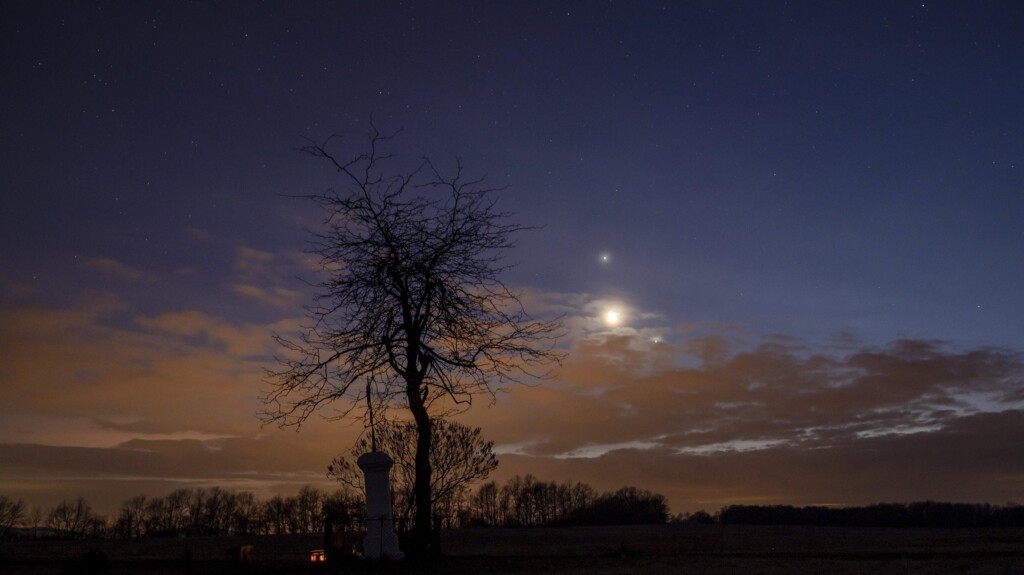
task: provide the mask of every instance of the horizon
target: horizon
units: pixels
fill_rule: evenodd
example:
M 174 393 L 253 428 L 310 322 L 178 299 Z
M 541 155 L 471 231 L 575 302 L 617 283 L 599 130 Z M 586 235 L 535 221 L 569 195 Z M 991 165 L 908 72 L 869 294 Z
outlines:
M 878 501 L 865 504 L 849 505 L 823 503 L 798 505 L 782 502 L 748 503 L 726 503 L 719 508 L 679 511 L 666 507 L 666 523 L 688 522 L 704 514 L 716 520 L 723 512 L 741 510 L 763 510 L 768 511 L 780 509 L 810 510 L 817 509 L 840 511 L 871 509 L 883 509 L 895 506 L 910 510 L 918 506 L 966 506 L 998 511 L 1024 509 L 1024 503 L 1014 502 L 985 502 L 915 500 L 911 501 Z M 136 493 L 126 497 L 114 507 L 98 509 L 84 496 L 65 497 L 51 505 L 32 505 L 22 500 L 27 521 L 37 508 L 40 512 L 40 526 L 34 527 L 25 523 L 16 523 L 11 529 L 18 530 L 45 529 L 48 513 L 62 504 L 73 504 L 80 499 L 87 505 L 92 517 L 100 518 L 108 528 L 113 528 L 119 512 L 132 500 L 141 496 L 148 502 L 157 499 L 166 499 L 171 492 L 158 495 Z M 208 496 L 213 491 L 231 494 L 252 493 L 258 506 L 264 505 L 276 498 L 294 498 L 307 489 L 313 489 L 321 496 L 327 498 L 339 494 L 363 497 L 358 491 L 335 481 L 328 489 L 305 484 L 293 493 L 273 493 L 265 497 L 244 489 L 225 489 L 218 486 L 177 487 L 174 491 L 184 491 L 190 494 L 201 492 Z M 484 484 L 494 483 L 499 490 L 513 482 L 507 480 L 503 482 L 489 478 L 469 484 L 465 499 L 461 501 L 458 510 L 478 511 L 471 499 Z M 608 497 L 623 489 L 638 489 L 642 494 L 660 497 L 664 495 L 646 489 L 639 485 L 628 485 L 606 491 L 593 490 L 594 497 Z M 555 517 L 552 522 L 519 526 L 524 527 L 545 527 L 575 525 L 571 519 L 566 523 L 566 517 Z M 560 482 L 547 481 L 543 478 L 516 475 L 509 478 L 549 484 L 562 484 L 573 485 L 572 481 Z M 508 527 L 509 525 L 488 525 L 490 527 Z M 475 527 L 471 520 L 470 524 L 458 527 Z M 606 525 L 601 522 L 592 525 Z

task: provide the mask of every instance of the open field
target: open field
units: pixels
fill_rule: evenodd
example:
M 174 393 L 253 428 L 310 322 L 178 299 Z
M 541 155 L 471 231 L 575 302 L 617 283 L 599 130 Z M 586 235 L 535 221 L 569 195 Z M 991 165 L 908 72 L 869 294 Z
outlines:
M 352 560 L 333 565 L 314 565 L 304 562 L 308 550 L 322 546 L 319 536 L 273 536 L 224 538 L 157 539 L 143 541 L 33 542 L 4 543 L 0 552 L 0 573 L 20 574 L 37 573 L 171 574 L 240 573 L 266 574 L 331 573 L 498 575 L 525 573 L 588 575 L 662 574 L 820 574 L 837 575 L 857 573 L 900 574 L 1024 574 L 1024 530 L 935 530 L 791 527 L 667 526 L 520 529 L 463 529 L 444 532 L 445 558 L 426 564 L 399 563 L 374 565 Z M 244 544 L 255 545 L 254 563 L 246 566 L 233 565 L 225 559 L 227 548 Z M 87 571 L 77 558 L 90 549 L 99 549 L 111 558 L 106 569 Z

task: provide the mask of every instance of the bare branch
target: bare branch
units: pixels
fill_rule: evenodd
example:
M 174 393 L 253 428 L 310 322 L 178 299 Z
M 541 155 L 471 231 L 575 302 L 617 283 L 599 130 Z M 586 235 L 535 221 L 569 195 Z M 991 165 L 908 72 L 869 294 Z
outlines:
M 514 234 L 531 228 L 512 222 L 510 214 L 497 209 L 494 189 L 484 187 L 482 180 L 466 179 L 461 161 L 456 161 L 453 175 L 445 175 L 428 157 L 410 171 L 389 174 L 384 171 L 391 156 L 383 150 L 400 131 L 383 134 L 371 119 L 364 152 L 343 156 L 329 149 L 339 138 L 332 136 L 319 143 L 307 139 L 301 151 L 326 162 L 342 176 L 344 189 L 300 196 L 322 208 L 324 231 L 312 235 L 310 252 L 318 256 L 322 277 L 312 304 L 306 308 L 306 325 L 301 333 L 274 337 L 283 352 L 276 369 L 267 371 L 264 422 L 297 427 L 330 404 L 342 404 L 334 418 L 364 417 L 365 386 L 354 384 L 372 378 L 375 406 L 408 409 L 417 425 L 417 468 L 419 489 L 426 489 L 431 471 L 424 452 L 430 445 L 431 410 L 443 404 L 468 405 L 480 393 L 492 397 L 507 384 L 544 376 L 547 365 L 562 360 L 554 345 L 561 332 L 560 319 L 538 321 L 527 314 L 517 294 L 499 278 L 510 266 L 502 256 L 515 245 Z

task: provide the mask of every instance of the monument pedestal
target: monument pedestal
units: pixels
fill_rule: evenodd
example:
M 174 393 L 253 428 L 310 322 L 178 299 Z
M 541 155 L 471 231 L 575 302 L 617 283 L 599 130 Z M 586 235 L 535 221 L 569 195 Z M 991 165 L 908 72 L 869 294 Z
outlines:
M 394 461 L 385 453 L 375 451 L 364 454 L 357 460 L 357 464 L 364 473 L 365 478 L 367 535 L 364 540 L 363 549 L 364 557 L 374 559 L 386 558 L 396 560 L 404 559 L 404 555 L 399 548 L 398 539 L 393 526 L 389 473 Z

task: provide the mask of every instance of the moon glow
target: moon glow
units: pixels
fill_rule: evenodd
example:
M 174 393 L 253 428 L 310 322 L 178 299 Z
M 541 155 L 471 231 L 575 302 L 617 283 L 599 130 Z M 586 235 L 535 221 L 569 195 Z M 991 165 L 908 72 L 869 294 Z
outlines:
M 604 314 L 604 320 L 606 324 L 611 327 L 618 325 L 621 321 L 622 317 L 620 312 L 616 309 L 608 309 Z

